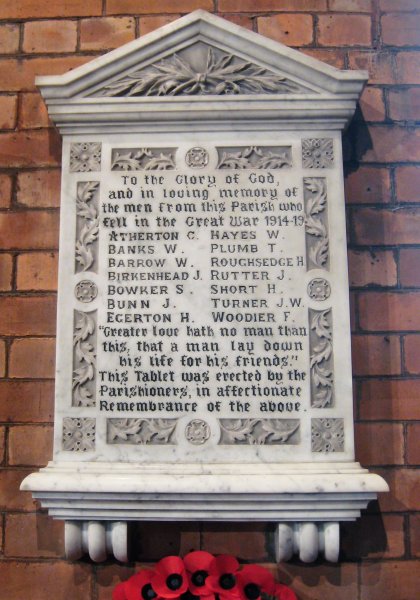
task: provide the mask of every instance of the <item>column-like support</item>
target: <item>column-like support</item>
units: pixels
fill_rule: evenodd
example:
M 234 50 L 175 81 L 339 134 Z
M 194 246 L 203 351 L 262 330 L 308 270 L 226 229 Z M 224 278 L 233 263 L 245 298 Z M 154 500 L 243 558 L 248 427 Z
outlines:
M 85 554 L 89 554 L 91 560 L 98 563 L 106 560 L 108 555 L 113 555 L 118 561 L 125 562 L 128 560 L 127 538 L 127 522 L 122 521 L 116 522 L 86 521 L 65 521 L 65 549 L 66 557 L 71 560 L 76 560 L 81 558 Z
M 314 562 L 317 558 L 319 553 L 323 554 L 326 560 L 333 562 L 337 562 L 339 554 L 339 522 L 322 522 L 318 523 L 310 522 L 303 522 L 301 523 L 281 523 L 277 525 L 275 536 L 276 561 L 280 562 L 290 560 L 294 554 L 298 554 L 301 561 L 307 563 Z

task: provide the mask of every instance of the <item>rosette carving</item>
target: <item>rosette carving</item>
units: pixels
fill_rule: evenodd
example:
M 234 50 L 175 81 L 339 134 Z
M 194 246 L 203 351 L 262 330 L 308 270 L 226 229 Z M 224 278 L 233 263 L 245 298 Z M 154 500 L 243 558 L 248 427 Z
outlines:
M 240 418 L 236 419 L 219 419 L 219 423 L 221 430 L 221 435 L 219 444 L 242 444 L 259 445 L 264 444 L 269 445 L 298 444 L 300 441 L 298 433 L 300 424 L 298 419 L 261 419 Z
M 96 311 L 89 314 L 81 311 L 74 311 L 75 318 L 73 342 L 74 346 L 74 350 L 73 393 L 73 406 L 95 406 L 94 389 L 94 384 L 96 373 L 95 330 Z
M 311 333 L 310 340 L 310 363 L 311 385 L 312 390 L 311 405 L 315 408 L 326 408 L 333 406 L 333 360 L 332 353 L 333 349 L 332 342 L 332 313 L 331 309 L 320 311 L 309 309 L 309 316 Z

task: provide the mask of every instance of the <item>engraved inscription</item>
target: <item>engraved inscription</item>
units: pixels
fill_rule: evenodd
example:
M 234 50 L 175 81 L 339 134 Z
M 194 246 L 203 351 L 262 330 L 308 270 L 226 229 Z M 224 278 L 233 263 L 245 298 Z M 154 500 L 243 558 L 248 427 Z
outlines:
M 333 139 L 329 138 L 311 138 L 311 139 L 302 139 L 302 164 L 304 168 L 313 168 L 317 169 L 330 168 L 333 166 L 334 159 L 333 148 Z
M 95 406 L 96 351 L 95 346 L 96 339 L 95 332 L 95 326 L 97 311 L 89 313 L 78 311 L 74 311 L 74 331 L 73 342 L 74 346 L 73 361 L 73 391 L 72 406 Z
M 126 149 L 112 149 L 112 155 L 111 170 L 115 171 L 150 170 L 166 170 L 175 168 L 175 164 L 173 158 L 176 148 L 128 148 Z
M 312 452 L 344 452 L 344 419 L 340 418 L 315 418 L 311 420 L 311 446 Z
M 327 191 L 325 178 L 304 178 L 304 193 L 306 220 L 305 226 L 306 234 L 307 270 L 316 269 L 329 269 L 329 244 L 328 227 L 327 204 Z
M 63 420 L 63 437 L 62 442 L 64 451 L 83 452 L 89 451 L 95 449 L 95 438 L 96 420 L 93 418 L 77 418 L 65 417 Z
M 98 209 L 99 181 L 92 182 L 78 182 L 77 187 L 76 214 L 76 232 L 75 255 L 76 273 L 90 270 L 97 271 L 97 246 L 99 230 Z
M 299 444 L 300 440 L 298 431 L 300 426 L 299 420 L 295 419 L 251 419 L 219 419 L 219 423 L 221 428 L 221 436 L 219 444 L 269 444 L 273 445 L 292 444 Z
M 221 147 L 217 148 L 219 161 L 217 168 L 222 169 L 278 169 L 292 166 L 291 147 L 264 147 L 251 146 L 247 147 L 231 147 L 227 148 Z
M 309 309 L 310 333 L 310 362 L 311 384 L 311 405 L 315 408 L 326 408 L 333 406 L 333 361 L 332 352 L 333 348 L 332 343 L 332 310 L 328 309 L 323 311 L 318 311 Z
M 101 170 L 101 143 L 72 143 L 70 149 L 70 172 L 93 172 Z
M 177 422 L 177 419 L 164 419 L 154 418 L 150 419 L 134 418 L 128 418 L 124 419 L 107 419 L 107 443 L 112 444 L 140 444 L 151 445 L 174 444 L 174 434 Z M 124 405 L 124 402 L 119 403 Z

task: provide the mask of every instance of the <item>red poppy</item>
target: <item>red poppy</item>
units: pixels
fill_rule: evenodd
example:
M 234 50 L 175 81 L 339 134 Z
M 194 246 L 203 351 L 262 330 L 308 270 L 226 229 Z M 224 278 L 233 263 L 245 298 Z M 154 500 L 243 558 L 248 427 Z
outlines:
M 235 557 L 227 555 L 220 555 L 213 560 L 209 568 L 209 575 L 206 581 L 206 583 L 213 592 L 219 594 L 222 600 L 228 596 L 232 598 L 231 596 L 238 597 L 239 593 L 236 575 L 239 569 L 239 563 Z
M 277 599 L 278 600 L 297 600 L 297 596 L 295 594 L 292 589 L 285 585 L 280 584 L 276 584 L 274 594 Z
M 242 600 L 257 600 L 261 598 L 261 594 L 264 594 L 272 596 L 274 593 L 276 584 L 274 578 L 268 570 L 258 565 L 246 565 L 243 569 L 237 576 L 240 596 Z
M 159 600 L 158 595 L 152 585 L 152 580 L 154 576 L 154 571 L 145 569 L 134 575 L 127 580 L 124 585 L 124 589 L 126 596 L 125 598 L 121 598 L 121 600 Z M 114 600 L 120 600 L 119 598 Z
M 214 594 L 210 587 L 207 584 L 207 577 L 208 579 L 210 565 L 214 559 L 213 555 L 204 551 L 192 551 L 184 557 L 184 562 L 187 573 L 189 585 L 189 591 L 194 595 L 202 597 L 210 597 L 209 600 L 214 600 Z
M 170 599 L 177 598 L 188 590 L 188 580 L 183 560 L 181 558 L 174 556 L 168 556 L 159 561 L 155 568 L 155 574 L 152 580 L 152 584 L 153 588 L 159 596 Z
M 117 584 L 117 585 L 114 589 L 112 595 L 112 600 L 127 600 L 127 597 L 125 593 L 125 582 L 124 582 Z

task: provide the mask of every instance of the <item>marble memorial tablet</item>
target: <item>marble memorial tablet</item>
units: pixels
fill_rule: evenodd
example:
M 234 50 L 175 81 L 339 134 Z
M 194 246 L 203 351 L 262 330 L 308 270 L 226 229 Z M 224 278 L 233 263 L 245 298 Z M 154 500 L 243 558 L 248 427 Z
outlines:
M 349 312 L 341 142 L 341 131 L 350 117 L 367 75 L 360 72 L 342 72 L 199 10 L 64 76 L 38 79 L 52 118 L 63 133 L 63 156 L 54 461 L 24 482 L 55 516 L 66 520 L 67 555 L 74 558 L 87 550 L 97 562 L 111 550 L 119 559 L 126 559 L 126 521 L 138 519 L 270 520 L 278 522 L 278 557 L 289 558 L 296 549 L 304 561 L 315 560 L 320 546 L 329 560 L 338 559 L 338 521 L 352 519 L 386 484 L 354 462 Z

